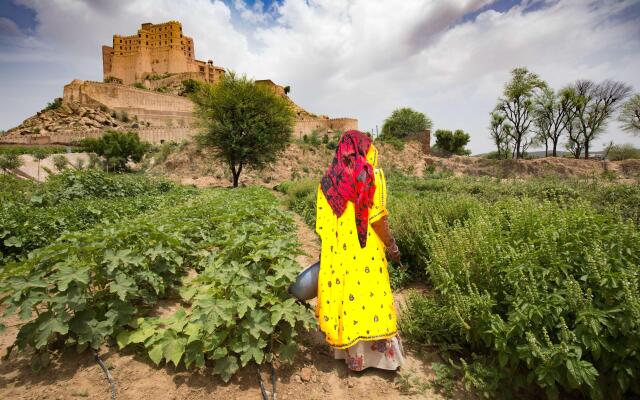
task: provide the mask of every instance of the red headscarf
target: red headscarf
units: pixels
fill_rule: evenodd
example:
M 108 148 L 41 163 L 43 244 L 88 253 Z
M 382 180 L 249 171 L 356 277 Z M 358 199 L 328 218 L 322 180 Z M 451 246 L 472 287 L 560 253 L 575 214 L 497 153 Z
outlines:
M 339 217 L 343 214 L 348 201 L 353 201 L 355 208 L 355 220 L 360 247 L 366 247 L 369 208 L 372 204 L 376 188 L 373 167 L 366 161 L 366 155 L 372 142 L 369 136 L 357 130 L 352 130 L 345 133 L 339 141 L 336 153 L 331 165 L 323 177 L 321 183 L 322 190 L 335 215 Z

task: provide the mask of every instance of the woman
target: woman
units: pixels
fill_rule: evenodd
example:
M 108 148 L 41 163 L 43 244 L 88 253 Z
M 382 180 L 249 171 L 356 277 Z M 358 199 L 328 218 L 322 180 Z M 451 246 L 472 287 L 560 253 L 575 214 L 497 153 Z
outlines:
M 378 155 L 369 135 L 353 130 L 345 133 L 340 139 L 335 156 L 318 189 L 316 230 L 322 241 L 316 312 L 320 327 L 329 345 L 336 349 L 335 359 L 345 359 L 350 370 L 359 371 L 369 367 L 396 370 L 404 362 L 402 347 L 397 333 L 396 316 L 387 268 L 386 251 L 392 261 L 399 261 L 400 253 L 388 226 L 386 203 L 387 191 L 383 171 L 376 168 Z

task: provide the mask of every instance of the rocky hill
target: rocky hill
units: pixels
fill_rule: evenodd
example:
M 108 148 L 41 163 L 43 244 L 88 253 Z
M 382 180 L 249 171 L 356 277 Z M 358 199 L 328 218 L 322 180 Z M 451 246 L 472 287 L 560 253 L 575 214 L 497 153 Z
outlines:
M 29 135 L 45 135 L 51 133 L 82 131 L 93 129 L 112 129 L 119 130 L 138 127 L 137 121 L 132 121 L 126 113 L 121 113 L 104 108 L 93 108 L 82 106 L 77 102 L 62 102 L 61 99 L 56 99 L 53 103 L 33 116 L 28 118 L 16 127 L 8 130 L 2 140 L 7 140 L 13 137 L 19 137 Z

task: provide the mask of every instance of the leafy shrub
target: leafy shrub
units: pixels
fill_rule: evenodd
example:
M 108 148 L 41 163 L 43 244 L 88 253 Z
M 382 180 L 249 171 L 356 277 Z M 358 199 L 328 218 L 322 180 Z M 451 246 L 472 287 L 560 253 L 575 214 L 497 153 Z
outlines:
M 139 82 L 134 82 L 132 86 L 139 89 L 148 90 L 148 89 L 143 83 Z
M 462 130 L 457 130 L 453 132 L 449 130 L 438 129 L 435 133 L 436 142 L 433 150 L 443 152 L 446 154 L 469 155 L 470 151 L 465 148 L 470 139 L 470 136 Z
M 55 155 L 53 158 L 53 162 L 56 169 L 60 172 L 64 171 L 67 167 L 68 166 L 68 162 L 67 158 L 63 155 Z
M 609 398 L 621 398 L 624 392 L 639 393 L 634 366 L 640 361 L 637 346 L 640 334 L 640 301 L 637 275 L 640 271 L 640 235 L 634 225 L 610 214 L 599 214 L 587 204 L 578 201 L 569 208 L 561 208 L 554 204 L 527 199 L 506 199 L 494 204 L 485 204 L 470 212 L 465 220 L 452 222 L 437 216 L 420 231 L 414 233 L 422 237 L 426 248 L 422 256 L 428 260 L 426 269 L 435 290 L 429 298 L 413 297 L 409 302 L 402 324 L 406 336 L 420 343 L 462 347 L 463 365 L 466 383 L 486 396 L 511 397 L 520 390 L 532 390 L 531 384 L 555 398 L 562 392 L 579 392 L 594 398 L 602 398 L 605 387 Z
M 393 136 L 388 135 L 384 135 L 379 138 L 378 139 L 379 142 L 383 143 L 387 143 L 391 145 L 394 149 L 398 151 L 402 151 L 404 149 L 405 143 L 406 142 L 401 139 Z
M 193 79 L 182 80 L 182 84 L 184 88 L 184 89 L 181 94 L 182 95 L 188 95 L 194 93 L 195 93 L 199 90 L 202 83 Z
M 55 110 L 61 107 L 62 103 L 62 98 L 55 98 L 53 101 L 48 103 L 44 110 L 46 111 L 51 110 Z
M 22 159 L 16 154 L 8 153 L 10 154 L 0 154 L 0 167 L 3 171 L 3 174 L 19 168 L 23 165 Z
M 104 158 L 108 169 L 117 172 L 127 171 L 128 169 L 127 162 L 140 162 L 143 156 L 149 147 L 149 144 L 141 141 L 137 133 L 133 132 L 125 132 L 109 131 L 101 137 L 97 139 L 86 139 L 81 142 L 86 151 L 92 152 Z
M 385 121 L 382 128 L 382 136 L 385 137 L 406 138 L 431 128 L 432 122 L 425 114 L 414 110 L 410 108 L 400 108 L 393 111 L 392 113 Z
M 316 200 L 318 183 L 319 183 L 317 179 L 304 179 L 300 180 L 284 182 L 275 188 L 288 196 L 286 198 L 286 203 L 289 208 L 299 214 L 310 227 L 315 227 L 316 209 Z
M 640 149 L 636 148 L 631 144 L 624 144 L 620 145 L 614 145 L 609 148 L 607 154 L 607 159 L 612 161 L 616 161 L 630 159 L 640 159 Z
M 171 90 L 166 86 L 156 87 L 155 91 L 159 93 L 167 93 Z
M 123 81 L 120 79 L 116 77 L 110 76 L 108 76 L 103 79 L 104 84 L 105 83 L 110 83 L 123 84 Z

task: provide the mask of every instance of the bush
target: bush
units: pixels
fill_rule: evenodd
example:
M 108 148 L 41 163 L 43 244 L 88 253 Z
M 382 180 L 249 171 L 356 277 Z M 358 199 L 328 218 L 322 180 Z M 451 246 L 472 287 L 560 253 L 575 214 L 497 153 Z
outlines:
M 123 81 L 120 79 L 112 76 L 108 76 L 103 79 L 104 84 L 105 83 L 110 83 L 123 84 Z
M 16 154 L 8 153 L 10 154 L 0 154 L 0 169 L 2 169 L 4 173 L 20 168 L 23 164 L 21 158 Z
M 66 169 L 68 165 L 68 161 L 66 157 L 63 155 L 57 155 L 53 157 L 53 162 L 56 169 L 61 172 Z
M 399 138 L 392 136 L 388 135 L 385 135 L 378 138 L 378 142 L 390 144 L 394 149 L 398 151 L 402 151 L 403 150 L 405 145 L 405 141 Z
M 283 182 L 275 188 L 281 192 L 286 194 L 286 203 L 289 208 L 294 211 L 297 212 L 310 227 L 315 227 L 316 205 L 317 188 L 319 183 L 317 179 L 302 179 L 302 180 Z
M 62 98 L 55 98 L 53 101 L 48 103 L 44 110 L 46 111 L 51 110 L 55 110 L 61 107 L 62 103 Z
M 156 87 L 155 91 L 159 93 L 167 93 L 171 90 L 166 86 Z
M 311 146 L 316 146 L 320 145 L 320 141 L 318 131 L 316 130 L 314 130 L 309 137 L 309 144 L 313 145 Z
M 446 154 L 469 155 L 470 151 L 465 148 L 470 139 L 470 136 L 461 130 L 454 131 L 438 129 L 435 133 L 436 141 L 434 148 L 440 150 Z
M 138 134 L 134 132 L 125 132 L 109 131 L 98 139 L 86 139 L 82 141 L 82 145 L 88 152 L 92 152 L 104 158 L 106 162 L 107 169 L 117 172 L 128 171 L 127 162 L 140 162 L 143 156 L 149 147 L 148 143 L 140 141 Z
M 630 159 L 640 159 L 640 149 L 636 148 L 631 144 L 623 144 L 621 145 L 614 145 L 610 147 L 608 151 L 606 156 L 608 160 L 615 161 Z
M 385 121 L 382 128 L 382 134 L 381 136 L 401 138 L 405 138 L 414 135 L 431 128 L 432 122 L 424 113 L 418 112 L 409 108 L 401 108 L 393 111 L 392 113 Z
M 404 242 L 401 248 L 422 261 L 434 289 L 430 296 L 414 295 L 400 324 L 407 338 L 418 343 L 460 348 L 460 352 L 450 355 L 451 362 L 459 360 L 467 386 L 487 397 L 514 397 L 526 390 L 532 394 L 541 391 L 556 399 L 560 393 L 581 393 L 593 398 L 602 398 L 605 387 L 609 398 L 622 398 L 624 393 L 640 393 L 635 367 L 640 361 L 640 302 L 638 276 L 640 272 L 640 235 L 634 224 L 610 213 L 600 214 L 585 202 L 576 202 L 568 208 L 532 199 L 505 199 L 495 203 L 484 203 L 462 197 L 428 202 L 432 204 L 447 203 L 445 213 L 428 211 L 429 217 L 414 218 L 420 221 L 408 229 L 422 248 L 412 248 Z M 404 219 L 405 226 L 412 222 Z
M 135 82 L 132 86 L 139 89 L 148 90 L 148 89 L 143 83 L 139 82 Z
M 182 84 L 184 88 L 181 94 L 182 95 L 188 95 L 197 92 L 202 84 L 202 83 L 196 80 L 192 79 L 182 80 Z

